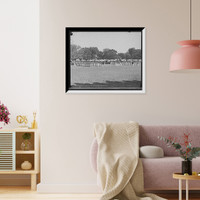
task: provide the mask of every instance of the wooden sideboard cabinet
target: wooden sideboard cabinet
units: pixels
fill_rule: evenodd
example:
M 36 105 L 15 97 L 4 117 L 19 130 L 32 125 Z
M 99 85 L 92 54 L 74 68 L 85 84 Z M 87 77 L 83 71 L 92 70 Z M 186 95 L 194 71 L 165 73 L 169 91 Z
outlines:
M 40 171 L 40 167 L 39 163 L 40 159 L 39 138 L 39 131 L 36 129 L 21 129 L 3 130 L 4 129 L 0 130 L 0 174 L 30 174 L 31 178 L 31 188 L 32 190 L 36 190 L 37 180 L 37 175 L 39 175 Z M 29 140 L 31 144 L 31 148 L 28 150 L 22 150 L 21 147 L 23 140 L 22 135 L 25 133 L 30 133 L 31 135 L 31 139 Z M 32 168 L 28 170 L 25 170 L 21 169 L 21 165 L 24 161 L 28 161 L 32 164 Z

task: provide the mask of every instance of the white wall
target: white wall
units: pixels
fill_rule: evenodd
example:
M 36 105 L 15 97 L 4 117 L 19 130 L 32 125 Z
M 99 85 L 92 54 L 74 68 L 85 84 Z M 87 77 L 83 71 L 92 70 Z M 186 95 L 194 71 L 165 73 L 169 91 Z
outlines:
M 42 153 L 42 182 L 37 189 L 41 192 L 96 192 L 95 188 L 96 184 L 96 177 L 90 166 L 89 159 L 89 154 L 90 144 L 93 138 L 93 123 L 98 121 L 117 122 L 132 120 L 138 121 L 140 124 L 165 125 L 199 125 L 200 121 L 200 95 L 199 91 L 200 79 L 200 72 L 196 73 L 169 73 L 169 62 L 170 56 L 174 50 L 178 48 L 177 41 L 182 40 L 189 39 L 189 0 L 95 0 L 41 0 L 40 7 L 40 34 L 40 48 L 41 52 L 40 57 L 40 99 L 41 111 Z M 85 27 L 132 27 L 137 26 L 142 27 L 146 27 L 146 94 L 141 95 L 131 94 L 106 94 L 85 94 L 79 95 L 65 94 L 65 27 Z M 193 26 L 193 32 L 197 37 L 198 31 Z M 200 24 L 195 22 L 197 26 Z
M 14 128 L 18 125 L 16 121 L 16 116 L 21 114 L 28 116 L 28 120 L 31 122 L 33 118 L 33 111 L 35 110 L 39 111 L 39 0 L 1 0 L 0 3 L 0 99 L 8 108 L 11 114 L 11 123 L 4 128 Z
M 16 115 L 27 115 L 29 122 L 33 121 L 33 111 L 35 110 L 39 111 L 39 0 L 0 0 L 0 101 L 4 103 L 8 108 L 11 114 L 11 124 L 2 127 L 6 129 L 11 128 L 16 128 L 18 125 L 16 121 Z M 27 179 L 27 176 L 5 175 L 0 177 L 0 184 L 29 184 L 30 180 Z M 3 125 L 0 122 L 0 127 Z M 18 178 L 23 180 L 19 181 Z

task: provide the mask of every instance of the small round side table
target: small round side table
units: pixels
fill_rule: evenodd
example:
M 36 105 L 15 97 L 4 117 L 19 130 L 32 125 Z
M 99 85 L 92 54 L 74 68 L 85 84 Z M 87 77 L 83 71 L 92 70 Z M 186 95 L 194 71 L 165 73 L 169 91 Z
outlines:
M 174 173 L 173 176 L 174 179 L 179 179 L 179 200 L 182 200 L 182 180 L 185 180 L 186 182 L 186 200 L 189 200 L 189 192 L 188 194 L 189 189 L 188 184 L 189 180 L 200 180 L 200 176 L 196 175 L 183 175 L 180 173 Z

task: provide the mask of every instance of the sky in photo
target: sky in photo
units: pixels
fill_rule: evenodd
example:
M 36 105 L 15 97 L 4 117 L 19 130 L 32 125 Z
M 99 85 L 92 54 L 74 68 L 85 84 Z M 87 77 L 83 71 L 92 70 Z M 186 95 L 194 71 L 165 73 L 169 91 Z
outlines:
M 82 48 L 85 47 L 97 47 L 101 51 L 106 48 L 113 49 L 114 49 L 119 53 L 125 53 L 130 48 L 141 49 L 141 32 L 73 32 L 73 35 L 71 35 L 71 44 L 75 44 L 81 46 Z

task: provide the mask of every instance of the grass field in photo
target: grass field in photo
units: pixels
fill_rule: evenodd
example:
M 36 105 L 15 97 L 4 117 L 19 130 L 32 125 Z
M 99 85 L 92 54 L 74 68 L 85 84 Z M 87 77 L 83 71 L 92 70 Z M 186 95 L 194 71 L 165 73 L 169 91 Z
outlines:
M 93 66 L 88 67 L 76 66 L 71 66 L 71 89 L 104 89 L 135 89 L 139 90 L 142 89 L 141 84 L 141 63 L 137 64 L 136 63 L 132 65 L 113 65 L 107 64 L 109 65 Z

